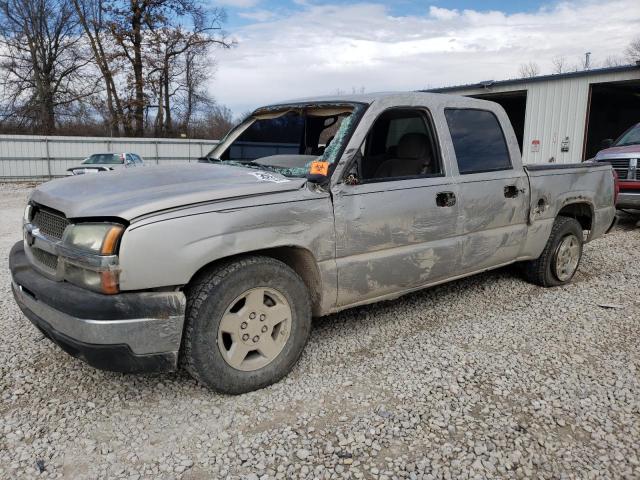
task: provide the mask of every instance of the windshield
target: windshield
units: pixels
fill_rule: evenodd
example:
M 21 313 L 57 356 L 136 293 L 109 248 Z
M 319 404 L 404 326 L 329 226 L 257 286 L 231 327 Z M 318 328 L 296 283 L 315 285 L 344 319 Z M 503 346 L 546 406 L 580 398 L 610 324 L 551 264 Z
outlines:
M 81 163 L 86 164 L 119 164 L 123 163 L 123 161 L 120 154 L 93 154 Z
M 305 177 L 309 171 L 310 164 L 315 161 L 335 162 L 354 126 L 357 115 L 365 107 L 358 104 L 311 104 L 303 106 L 295 105 L 259 110 L 225 138 L 207 157 L 211 160 L 253 168 L 274 171 L 288 177 Z
M 640 144 L 640 123 L 639 123 L 625 132 L 615 143 L 614 146 L 620 146 Z

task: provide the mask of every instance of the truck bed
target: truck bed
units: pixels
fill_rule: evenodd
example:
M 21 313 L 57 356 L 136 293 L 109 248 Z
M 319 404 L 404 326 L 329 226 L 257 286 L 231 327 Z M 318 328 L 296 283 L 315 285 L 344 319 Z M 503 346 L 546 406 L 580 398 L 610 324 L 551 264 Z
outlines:
M 614 211 L 614 186 L 612 169 L 610 165 L 590 162 L 566 164 L 546 164 L 526 165 L 524 168 L 529 178 L 530 188 L 530 220 L 532 224 L 536 222 L 548 223 L 547 228 L 551 225 L 555 217 L 566 207 L 573 204 L 589 205 L 590 212 L 584 212 L 592 221 L 588 241 L 592 240 L 604 234 L 610 225 L 609 219 Z

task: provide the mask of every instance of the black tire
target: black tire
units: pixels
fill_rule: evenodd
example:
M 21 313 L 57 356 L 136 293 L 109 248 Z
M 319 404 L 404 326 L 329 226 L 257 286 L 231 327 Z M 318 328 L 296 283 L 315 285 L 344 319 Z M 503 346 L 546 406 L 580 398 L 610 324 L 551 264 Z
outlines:
M 526 279 L 532 283 L 545 287 L 550 287 L 562 285 L 569 283 L 572 279 L 579 266 L 583 248 L 583 231 L 579 222 L 574 218 L 559 216 L 554 222 L 550 236 L 544 249 L 540 257 L 535 260 L 523 262 L 523 272 Z M 573 235 L 578 239 L 579 247 L 579 255 L 578 262 L 573 271 L 568 278 L 560 279 L 554 267 L 560 243 L 569 235 Z
M 239 394 L 259 389 L 276 382 L 291 371 L 298 360 L 307 342 L 311 327 L 311 310 L 308 291 L 302 279 L 284 263 L 268 257 L 248 256 L 224 263 L 198 276 L 187 288 L 187 305 L 181 357 L 182 364 L 197 381 L 216 391 L 227 394 Z M 268 364 L 256 370 L 246 371 L 235 369 L 225 360 L 218 346 L 218 330 L 223 316 L 233 301 L 244 292 L 257 287 L 275 288 L 287 301 L 291 310 L 291 322 L 288 337 L 281 352 Z

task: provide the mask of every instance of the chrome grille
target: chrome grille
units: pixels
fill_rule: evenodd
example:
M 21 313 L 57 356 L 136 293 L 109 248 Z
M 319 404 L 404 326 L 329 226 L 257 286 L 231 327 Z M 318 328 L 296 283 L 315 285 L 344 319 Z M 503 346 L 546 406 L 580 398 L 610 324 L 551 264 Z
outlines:
M 42 234 L 57 240 L 61 240 L 65 229 L 70 223 L 67 219 L 62 216 L 53 213 L 49 211 L 37 208 L 32 220 L 32 224 L 38 228 Z
M 638 169 L 636 165 L 637 159 L 632 166 L 631 159 L 607 159 L 603 162 L 610 163 L 612 167 L 616 172 L 620 180 L 634 180 L 639 179 Z
M 33 248 L 32 253 L 36 260 L 47 268 L 55 271 L 57 268 L 58 258 L 57 256 L 45 251 L 38 248 Z

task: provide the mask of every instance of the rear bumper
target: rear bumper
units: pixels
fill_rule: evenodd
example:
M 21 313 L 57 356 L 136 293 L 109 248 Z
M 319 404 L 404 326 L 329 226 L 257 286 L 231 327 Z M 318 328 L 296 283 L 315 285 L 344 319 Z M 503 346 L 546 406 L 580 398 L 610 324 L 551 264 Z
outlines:
M 630 192 L 628 191 L 619 193 L 618 198 L 616 205 L 617 208 L 640 209 L 640 189 L 636 192 Z
M 176 368 L 183 326 L 186 301 L 183 292 L 141 292 L 104 295 L 86 290 L 67 283 L 50 280 L 32 268 L 25 255 L 23 246 L 20 242 L 12 248 L 10 255 L 10 265 L 13 293 L 17 303 L 27 318 L 49 338 L 69 354 L 85 361 L 93 367 L 105 370 L 124 372 L 170 371 Z

